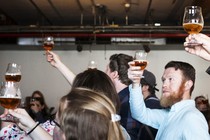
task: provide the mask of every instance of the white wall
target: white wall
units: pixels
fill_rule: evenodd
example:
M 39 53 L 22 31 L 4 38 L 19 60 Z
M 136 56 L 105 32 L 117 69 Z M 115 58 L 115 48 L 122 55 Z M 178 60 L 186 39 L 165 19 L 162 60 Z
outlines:
M 22 76 L 21 85 L 22 97 L 31 95 L 34 90 L 39 90 L 43 92 L 45 96 L 48 106 L 57 106 L 60 97 L 68 93 L 71 88 L 63 76 L 54 68 L 47 62 L 45 56 L 43 55 L 44 51 L 0 51 L 0 80 L 4 82 L 4 75 L 8 62 L 14 62 L 20 64 L 22 67 Z M 149 62 L 147 69 L 151 71 L 156 75 L 157 79 L 158 88 L 161 89 L 161 78 L 164 68 L 166 63 L 172 60 L 176 60 L 185 61 L 191 63 L 195 68 L 197 70 L 196 83 L 195 89 L 192 98 L 198 95 L 205 94 L 210 94 L 210 76 L 204 71 L 209 67 L 210 63 L 203 60 L 195 56 L 191 55 L 187 53 L 183 50 L 152 50 L 149 54 L 148 58 Z M 61 58 L 66 65 L 76 74 L 82 71 L 87 68 L 88 62 L 90 60 L 96 60 L 98 63 L 98 69 L 99 69 L 104 71 L 108 62 L 110 55 L 117 53 L 125 53 L 131 55 L 135 54 L 133 50 L 108 50 L 106 51 L 102 50 L 92 51 L 90 54 L 90 51 L 84 51 L 80 52 L 63 50 L 65 51 L 55 51 Z M 156 94 L 160 97 L 161 91 Z

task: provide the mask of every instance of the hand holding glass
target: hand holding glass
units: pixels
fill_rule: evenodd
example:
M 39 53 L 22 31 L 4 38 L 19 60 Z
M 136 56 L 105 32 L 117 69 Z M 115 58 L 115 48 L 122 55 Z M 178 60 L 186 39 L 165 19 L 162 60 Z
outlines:
M 201 7 L 197 6 L 189 6 L 185 7 L 185 8 L 183 20 L 183 27 L 185 31 L 189 34 L 197 34 L 202 30 L 204 25 L 204 21 L 202 13 L 202 11 Z M 200 45 L 195 39 L 192 39 L 189 44 L 189 46 L 193 46 Z
M 21 100 L 21 93 L 19 88 L 18 83 L 9 81 L 10 82 L 6 81 L 8 82 L 2 82 L 0 92 L 0 105 L 6 109 L 13 109 L 18 108 L 16 107 L 20 104 Z M 18 120 L 10 115 L 6 115 L 3 119 L 2 117 L 1 120 L 6 121 L 16 121 Z
M 19 87 L 17 83 L 13 82 L 2 82 L 2 83 L 0 91 L 0 102 L 1 106 L 5 107 L 3 108 L 11 109 L 15 109 L 20 103 L 21 99 L 21 95 Z
M 143 70 L 144 70 L 147 65 L 148 61 L 147 63 L 147 53 L 144 51 L 136 51 L 135 53 L 134 60 L 135 64 L 133 65 L 138 66 L 140 66 L 142 71 Z

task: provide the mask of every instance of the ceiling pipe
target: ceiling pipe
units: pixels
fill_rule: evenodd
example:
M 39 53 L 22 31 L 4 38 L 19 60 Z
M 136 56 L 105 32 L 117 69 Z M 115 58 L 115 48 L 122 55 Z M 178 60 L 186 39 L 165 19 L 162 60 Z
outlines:
M 161 26 L 157 27 L 153 26 L 136 26 L 138 27 L 132 26 L 122 26 L 114 28 L 110 26 L 99 26 L 91 27 L 93 26 L 74 27 L 70 26 L 64 27 L 63 26 L 59 27 L 55 26 L 37 27 L 33 28 L 29 27 L 19 27 L 13 26 L 15 27 L 6 27 L 0 28 L 0 36 L 1 38 L 6 37 L 41 37 L 48 34 L 59 37 L 185 37 L 188 35 L 184 30 L 182 26 Z M 202 33 L 207 34 L 209 34 L 210 30 L 210 26 L 205 26 L 203 30 L 202 29 Z
M 185 37 L 189 34 L 183 33 L 155 33 L 151 34 L 147 33 L 139 33 L 135 34 L 127 33 L 102 33 L 98 34 L 86 33 L 43 33 L 43 34 L 41 33 L 0 33 L 0 36 L 1 38 L 6 37 L 42 37 L 43 35 L 44 34 L 50 34 L 51 36 L 58 37 L 104 37 L 102 38 L 109 37 L 140 37 L 147 38 L 145 37 L 159 38 L 163 38 L 167 37 L 176 38 Z

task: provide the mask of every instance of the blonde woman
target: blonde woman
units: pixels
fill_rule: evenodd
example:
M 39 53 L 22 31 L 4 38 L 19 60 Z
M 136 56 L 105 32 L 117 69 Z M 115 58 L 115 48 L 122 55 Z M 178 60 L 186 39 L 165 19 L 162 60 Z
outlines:
M 68 106 L 64 111 L 61 117 L 61 127 L 64 133 L 64 139 L 67 140 L 72 140 L 70 139 L 78 140 L 82 140 L 80 139 L 87 140 L 125 140 L 120 124 L 119 125 L 120 116 L 116 114 L 116 110 L 111 100 L 104 95 L 98 92 L 89 89 L 81 88 L 75 88 L 69 93 L 68 100 Z

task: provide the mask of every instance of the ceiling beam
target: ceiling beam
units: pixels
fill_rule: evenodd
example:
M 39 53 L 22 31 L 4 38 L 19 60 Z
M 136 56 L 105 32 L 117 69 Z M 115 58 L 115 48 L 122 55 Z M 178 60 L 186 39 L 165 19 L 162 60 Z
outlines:
M 45 20 L 50 24 L 48 25 L 53 25 L 53 24 L 47 17 L 40 9 L 39 6 L 37 6 L 35 2 L 33 0 L 29 0 L 31 3 L 35 8 L 41 16 L 43 16 Z

